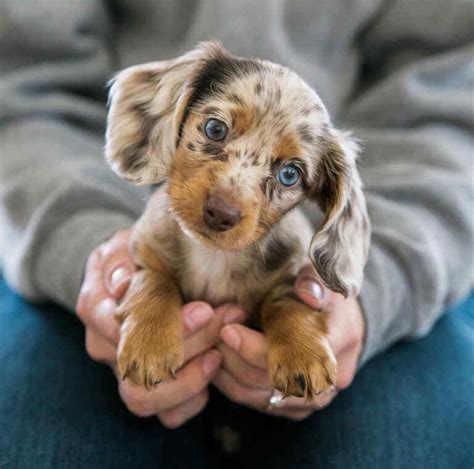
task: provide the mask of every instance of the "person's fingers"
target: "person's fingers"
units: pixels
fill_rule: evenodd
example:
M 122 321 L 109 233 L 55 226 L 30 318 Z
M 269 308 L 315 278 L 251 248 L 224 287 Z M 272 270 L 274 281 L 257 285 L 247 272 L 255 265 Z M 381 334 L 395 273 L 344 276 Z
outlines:
M 336 382 L 336 389 L 341 390 L 346 389 L 352 382 L 354 378 L 358 363 L 358 354 L 351 349 L 347 349 L 347 350 L 340 353 L 337 358 L 338 364 L 338 372 Z
M 131 230 L 119 230 L 109 239 L 98 246 L 96 250 L 100 258 L 101 271 L 102 281 L 108 294 L 115 299 L 118 300 L 123 296 L 129 286 L 132 275 L 136 271 L 136 267 L 129 245 Z
M 160 413 L 168 409 L 173 408 L 203 391 L 218 371 L 221 361 L 221 356 L 219 352 L 212 350 L 205 354 L 195 358 L 178 371 L 176 379 L 164 381 L 159 384 L 150 390 L 130 384 L 128 380 L 119 382 L 119 391 L 122 399 L 130 411 L 136 415 L 141 416 L 149 416 Z
M 332 349 L 337 356 L 350 348 L 353 352 L 353 356 L 357 359 L 363 342 L 364 328 L 363 316 L 357 298 L 353 297 L 344 298 L 341 294 L 333 292 L 324 286 L 319 276 L 311 265 L 306 265 L 300 272 L 295 283 L 295 290 L 299 297 L 308 305 L 313 308 L 327 312 L 328 328 L 329 330 L 328 339 Z M 351 371 L 355 372 L 354 365 Z M 358 347 L 360 350 L 353 350 Z
M 224 343 L 251 365 L 257 367 L 266 369 L 268 365 L 267 354 L 267 348 L 265 339 L 263 334 L 259 332 L 239 324 L 234 324 L 223 327 L 220 333 L 220 337 Z
M 267 369 L 257 367 L 251 365 L 235 352 L 226 345 L 221 343 L 218 348 L 222 355 L 222 368 L 230 373 L 237 381 L 246 386 L 266 390 L 271 389 L 272 387 Z
M 100 292 L 102 283 L 101 274 L 101 257 L 98 249 L 95 249 L 88 258 L 83 281 L 79 293 L 76 305 L 76 311 L 83 322 L 85 321 L 90 314 L 92 314 L 92 310 L 91 306 L 93 298 L 97 297 L 98 292 Z
M 89 357 L 95 361 L 108 364 L 110 367 L 114 364 L 116 360 L 116 354 L 117 356 L 116 348 L 103 338 L 96 332 L 92 328 L 87 328 L 86 331 L 85 342 L 86 340 L 86 350 Z
M 183 337 L 185 338 L 205 327 L 214 317 L 214 310 L 209 304 L 201 301 L 194 301 L 184 305 L 181 310 Z
M 271 411 L 265 412 L 270 415 L 294 421 L 301 421 L 307 418 L 315 412 L 311 409 L 307 408 L 303 410 L 292 410 L 283 408 L 281 409 L 276 409 Z
M 302 301 L 303 301 L 309 306 L 314 309 L 321 309 L 323 306 L 324 286 L 318 277 L 312 265 L 305 265 L 300 271 L 295 281 L 294 287 L 296 292 Z
M 313 410 L 320 410 L 328 406 L 338 394 L 338 390 L 330 390 L 332 391 L 322 393 L 316 396 L 315 397 L 310 403 Z
M 203 352 L 216 345 L 220 340 L 220 332 L 223 326 L 226 324 L 244 321 L 246 317 L 245 311 L 241 308 L 231 304 L 229 304 L 216 308 L 210 320 L 202 327 L 198 331 L 188 335 L 184 340 L 185 358 L 185 362 Z
M 182 403 L 157 415 L 158 418 L 163 425 L 168 428 L 177 428 L 198 414 L 206 407 L 209 397 L 208 390 L 206 387 L 204 390 Z
M 304 398 L 292 396 L 286 398 L 281 401 L 276 405 L 268 408 L 268 412 L 272 412 L 277 409 L 284 409 L 290 411 L 303 411 L 307 409 L 316 410 L 320 410 L 328 405 L 334 398 L 337 394 L 337 391 L 331 391 L 329 392 L 322 393 L 316 396 L 310 401 L 309 401 Z
M 226 369 L 221 368 L 211 383 L 232 401 L 239 404 L 247 406 L 272 415 L 285 416 L 292 414 L 301 414 L 322 409 L 330 403 L 337 393 L 336 391 L 320 394 L 310 401 L 302 398 L 292 396 L 284 399 L 277 406 L 270 406 L 269 402 L 273 392 L 273 388 L 262 389 L 245 385 L 240 382 L 230 373 Z
M 337 305 L 327 316 L 329 333 L 328 338 L 332 348 L 338 357 L 339 369 L 351 370 L 353 374 L 357 371 L 359 357 L 363 347 L 365 331 L 365 320 L 358 300 L 354 297 L 350 297 Z M 347 359 L 344 364 L 340 362 L 342 356 L 346 356 L 347 353 Z M 351 362 L 350 367 L 345 366 Z
M 130 244 L 130 240 L 132 229 L 131 228 L 127 229 L 122 229 L 118 230 L 115 234 L 105 241 L 99 246 L 100 253 L 103 258 L 106 258 L 111 256 L 118 251 L 123 251 L 130 259 L 134 259 L 131 253 Z
M 228 397 L 233 402 L 263 411 L 267 407 L 271 394 L 271 390 L 267 389 L 265 390 L 246 386 L 237 381 L 228 371 L 221 368 L 211 383 L 222 393 Z
M 107 297 L 100 300 L 95 304 L 93 313 L 90 316 L 87 326 L 92 328 L 111 344 L 115 346 L 118 344 L 120 337 L 120 326 L 116 318 L 116 311 L 117 305 L 113 299 Z
M 85 269 L 85 273 L 87 274 L 91 271 L 93 271 L 98 275 L 100 274 L 101 268 L 101 264 L 102 256 L 99 248 L 97 248 L 92 251 L 87 260 Z
M 264 412 L 270 415 L 286 418 L 292 420 L 299 421 L 308 417 L 316 411 L 320 410 L 327 406 L 333 400 L 337 393 L 335 392 L 324 394 L 322 394 L 309 402 L 302 398 L 291 397 L 284 399 L 278 406 L 267 406 L 264 410 Z
M 295 291 L 302 301 L 306 303 L 310 307 L 314 309 L 322 309 L 327 310 L 332 308 L 336 304 L 344 299 L 342 295 L 329 290 L 324 284 L 320 277 L 312 265 L 306 264 L 300 271 L 294 285 Z
M 136 272 L 137 268 L 129 252 L 123 249 L 110 252 L 109 256 L 102 256 L 102 273 L 106 289 L 110 296 L 117 300 L 122 298 L 130 285 L 133 274 Z
M 114 260 L 114 264 L 110 265 L 104 267 L 104 277 L 107 290 L 112 297 L 116 300 L 122 299 L 130 285 L 131 280 L 136 268 L 134 264 L 129 262 L 127 263 L 122 259 L 118 258 Z

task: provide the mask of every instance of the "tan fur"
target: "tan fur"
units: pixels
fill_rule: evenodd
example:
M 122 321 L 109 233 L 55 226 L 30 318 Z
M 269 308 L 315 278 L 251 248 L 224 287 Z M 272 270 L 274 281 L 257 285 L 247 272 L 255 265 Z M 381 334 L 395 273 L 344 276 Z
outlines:
M 306 398 L 310 400 L 320 393 L 328 390 L 336 384 L 337 363 L 326 338 L 327 334 L 326 313 L 316 313 L 298 299 L 292 296 L 293 288 L 292 284 L 280 286 L 271 293 L 262 306 L 262 320 L 269 351 L 268 359 L 270 372 L 275 388 L 282 392 L 285 397 L 293 395 Z
M 151 198 L 145 212 L 135 226 L 133 238 L 134 253 L 140 269 L 120 309 L 123 326 L 118 358 L 120 373 L 134 382 L 146 386 L 170 377 L 182 364 L 182 340 L 180 334 L 179 309 L 183 301 L 203 300 L 215 305 L 230 301 L 242 304 L 252 315 L 252 323 L 263 327 L 269 345 L 269 364 L 272 381 L 285 395 L 299 395 L 311 399 L 318 393 L 330 389 L 335 382 L 336 364 L 327 340 L 326 314 L 309 310 L 293 293 L 293 281 L 310 254 L 324 281 L 333 289 L 345 294 L 356 294 L 361 284 L 370 231 L 361 185 L 355 165 L 357 148 L 346 135 L 335 130 L 319 97 L 294 72 L 270 62 L 235 58 L 216 44 L 206 44 L 175 60 L 133 67 L 119 74 L 112 89 L 107 136 L 106 155 L 113 168 L 123 177 L 137 184 L 164 182 Z M 216 231 L 205 222 L 204 211 L 210 196 L 224 200 L 240 213 L 238 224 L 224 231 Z M 326 213 L 324 222 L 314 237 L 306 220 L 296 207 L 306 197 L 314 198 Z M 295 164 L 303 174 L 301 180 L 291 188 L 278 182 L 277 172 L 287 163 Z M 210 118 L 220 120 L 228 127 L 228 134 L 220 141 L 211 140 L 203 131 Z
M 240 106 L 231 110 L 230 113 L 232 120 L 232 127 L 237 135 L 241 135 L 245 133 L 248 129 L 255 125 L 255 121 L 259 119 L 258 113 L 255 108 L 248 106 Z
M 274 149 L 275 154 L 280 156 L 281 160 L 286 160 L 293 159 L 301 155 L 301 150 L 297 140 L 296 136 L 291 134 L 286 135 L 278 141 Z
M 120 340 L 118 348 L 118 368 L 123 379 L 128 378 L 133 382 L 140 384 L 148 388 L 158 383 L 164 379 L 174 377 L 177 371 L 183 364 L 184 353 L 182 339 L 180 315 L 181 299 L 178 287 L 166 268 L 151 269 L 146 267 L 135 274 L 133 281 L 126 295 L 117 312 L 119 318 L 122 323 Z M 161 349 L 164 353 L 160 354 Z

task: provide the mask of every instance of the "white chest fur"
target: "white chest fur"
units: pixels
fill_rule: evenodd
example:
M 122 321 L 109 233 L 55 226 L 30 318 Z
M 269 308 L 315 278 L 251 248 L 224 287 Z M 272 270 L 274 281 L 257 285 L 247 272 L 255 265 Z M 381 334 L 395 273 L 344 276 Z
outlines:
M 251 302 L 264 293 L 265 288 L 272 283 L 276 272 L 267 269 L 265 263 L 266 253 L 266 246 L 273 243 L 276 236 L 283 242 L 293 246 L 291 255 L 292 261 L 285 264 L 286 268 L 294 271 L 284 271 L 285 274 L 295 274 L 305 261 L 309 262 L 307 254 L 312 232 L 311 227 L 299 210 L 294 210 L 283 219 L 271 236 L 259 242 L 259 247 L 254 246 L 236 253 L 212 249 L 191 238 L 183 233 L 182 244 L 182 263 L 180 267 L 180 286 L 186 300 L 201 300 L 217 305 L 227 302 L 234 302 L 241 303 L 244 299 Z
M 185 268 L 181 278 L 181 287 L 184 294 L 188 299 L 198 299 L 207 301 L 213 304 L 220 304 L 224 302 L 237 300 L 238 296 L 238 285 L 235 278 L 236 272 L 242 272 L 245 268 L 242 257 L 238 254 L 217 250 L 210 249 L 196 242 L 190 242 L 188 245 L 189 250 L 185 262 Z

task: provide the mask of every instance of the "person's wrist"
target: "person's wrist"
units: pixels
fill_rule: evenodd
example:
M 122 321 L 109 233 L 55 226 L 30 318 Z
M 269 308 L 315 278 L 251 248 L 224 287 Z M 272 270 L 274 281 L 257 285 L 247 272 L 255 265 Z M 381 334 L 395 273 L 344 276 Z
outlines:
M 45 240 L 34 268 L 38 287 L 44 297 L 55 301 L 68 309 L 73 310 L 83 280 L 84 268 L 88 258 L 92 252 L 99 244 L 112 235 L 119 229 L 131 226 L 134 220 L 129 215 L 103 210 L 91 210 L 73 215 L 55 228 Z

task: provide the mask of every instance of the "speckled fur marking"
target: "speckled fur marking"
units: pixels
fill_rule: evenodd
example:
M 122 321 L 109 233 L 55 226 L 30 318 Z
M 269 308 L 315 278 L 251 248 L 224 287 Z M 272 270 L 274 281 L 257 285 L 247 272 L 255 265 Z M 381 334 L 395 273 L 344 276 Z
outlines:
M 323 104 L 317 94 L 291 70 L 267 61 L 234 57 L 216 43 L 203 43 L 196 49 L 175 60 L 139 65 L 125 70 L 116 77 L 111 89 L 106 142 L 106 159 L 119 175 L 137 185 L 167 181 L 154 193 L 133 232 L 136 260 L 141 269 L 124 301 L 123 341 L 119 349 L 119 361 L 128 378 L 139 384 L 148 386 L 173 374 L 181 359 L 176 330 L 180 327 L 179 314 L 148 313 L 150 304 L 178 311 L 182 301 L 203 300 L 215 305 L 230 301 L 242 304 L 263 326 L 269 345 L 270 372 L 274 385 L 287 395 L 304 396 L 309 399 L 334 385 L 336 364 L 328 342 L 325 314 L 312 311 L 294 295 L 293 282 L 299 270 L 310 258 L 329 288 L 347 295 L 355 295 L 360 287 L 370 236 L 370 228 L 360 180 L 355 164 L 358 148 L 349 135 L 334 128 Z M 239 221 L 231 229 L 216 232 L 205 223 L 204 207 L 211 196 L 223 199 L 240 213 Z M 315 235 L 297 207 L 306 197 L 317 202 L 326 215 Z M 229 130 L 221 141 L 210 140 L 204 133 L 206 121 L 211 118 L 221 120 Z M 287 164 L 294 164 L 300 171 L 299 182 L 286 188 L 276 175 Z M 153 292 L 153 277 L 158 291 L 176 291 L 163 302 Z M 150 335 L 140 341 L 140 334 L 158 329 L 163 340 Z

